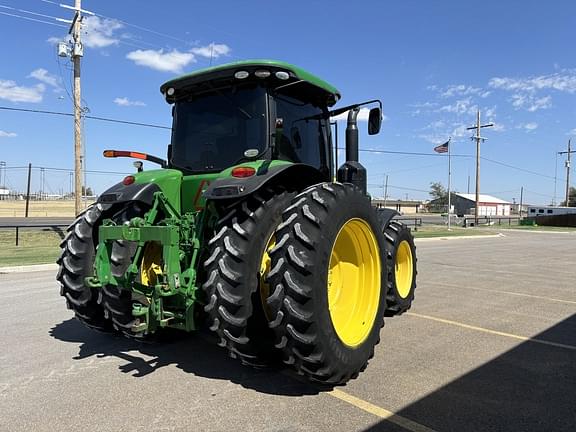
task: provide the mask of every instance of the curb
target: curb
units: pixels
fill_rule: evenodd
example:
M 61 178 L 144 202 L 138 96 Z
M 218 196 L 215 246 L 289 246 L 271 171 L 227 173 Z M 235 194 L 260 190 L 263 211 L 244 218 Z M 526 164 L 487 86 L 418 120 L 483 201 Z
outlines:
M 48 264 L 28 265 L 5 267 L 0 267 L 0 274 L 7 273 L 20 273 L 28 272 L 51 271 L 55 271 L 58 269 L 58 265 L 54 263 Z
M 477 239 L 496 238 L 503 237 L 507 237 L 503 234 L 499 233 L 497 234 L 479 235 L 461 236 L 455 236 L 435 237 L 419 238 L 415 238 L 416 243 L 427 241 L 444 240 L 444 241 L 449 240 L 456 240 Z

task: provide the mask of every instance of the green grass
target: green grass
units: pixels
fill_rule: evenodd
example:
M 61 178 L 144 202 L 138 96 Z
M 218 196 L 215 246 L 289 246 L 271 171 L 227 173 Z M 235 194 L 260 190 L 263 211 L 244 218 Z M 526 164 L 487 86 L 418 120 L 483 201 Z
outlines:
M 0 229 L 0 267 L 35 264 L 54 263 L 59 255 L 60 251 L 59 244 L 61 241 L 61 235 L 53 231 L 49 230 L 30 229 L 20 230 L 19 239 L 19 246 L 15 245 L 15 229 Z

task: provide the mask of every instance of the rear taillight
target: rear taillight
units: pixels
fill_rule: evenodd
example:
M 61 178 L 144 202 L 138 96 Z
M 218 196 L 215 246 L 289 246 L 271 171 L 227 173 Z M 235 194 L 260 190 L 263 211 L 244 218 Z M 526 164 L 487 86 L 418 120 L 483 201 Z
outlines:
M 123 179 L 122 183 L 127 186 L 133 184 L 135 181 L 135 177 L 130 175 L 128 176 L 127 176 Z
M 256 173 L 255 169 L 251 167 L 237 167 L 232 170 L 231 174 L 233 177 L 240 178 L 244 178 L 252 176 Z

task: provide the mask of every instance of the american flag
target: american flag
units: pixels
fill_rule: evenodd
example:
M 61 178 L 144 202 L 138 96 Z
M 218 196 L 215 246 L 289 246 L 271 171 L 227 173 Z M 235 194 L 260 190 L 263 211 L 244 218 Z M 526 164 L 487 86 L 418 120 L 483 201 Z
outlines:
M 434 151 L 438 153 L 444 153 L 448 152 L 448 148 L 450 141 L 449 139 L 448 141 L 442 144 L 435 147 L 434 146 Z

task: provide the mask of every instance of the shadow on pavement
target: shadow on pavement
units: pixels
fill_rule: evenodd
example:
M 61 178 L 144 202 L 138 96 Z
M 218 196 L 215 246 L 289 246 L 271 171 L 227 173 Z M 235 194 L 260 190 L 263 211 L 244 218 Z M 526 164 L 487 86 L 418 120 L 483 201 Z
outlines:
M 74 359 L 79 360 L 95 356 L 96 358 L 115 357 L 126 361 L 118 369 L 135 377 L 144 377 L 165 366 L 174 365 L 185 372 L 207 378 L 227 380 L 257 391 L 274 395 L 297 396 L 318 394 L 322 389 L 300 381 L 273 369 L 259 370 L 241 365 L 239 361 L 228 357 L 225 350 L 197 335 L 174 331 L 166 331 L 160 336 L 161 340 L 156 343 L 139 342 L 117 335 L 101 333 L 87 328 L 76 319 L 72 318 L 56 325 L 49 332 L 52 337 L 60 341 L 80 344 L 79 353 Z
M 401 410 L 397 414 L 438 431 L 513 431 L 533 432 L 553 431 L 576 431 L 576 349 L 557 347 L 530 342 L 525 342 L 518 346 Z M 534 337 L 535 339 L 576 346 L 576 314 Z M 366 430 L 366 432 L 377 432 L 389 430 L 390 423 L 383 421 Z

